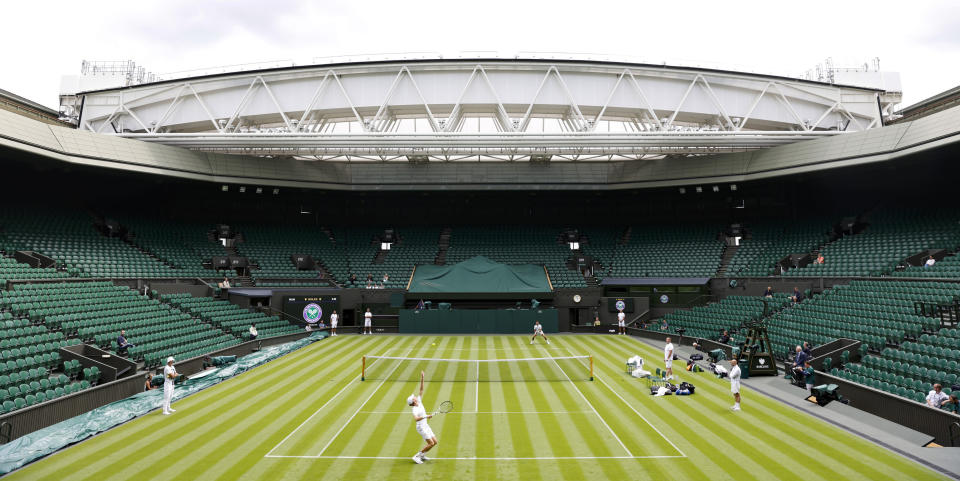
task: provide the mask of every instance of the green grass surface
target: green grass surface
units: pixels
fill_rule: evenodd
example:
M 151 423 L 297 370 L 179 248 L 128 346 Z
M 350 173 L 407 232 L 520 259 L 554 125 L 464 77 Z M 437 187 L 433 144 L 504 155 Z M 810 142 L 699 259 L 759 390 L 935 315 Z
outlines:
M 742 412 L 732 412 L 728 383 L 705 373 L 679 375 L 697 386 L 696 396 L 652 398 L 645 383 L 623 373 L 624 359 L 639 353 L 653 370 L 662 352 L 626 336 L 552 336 L 553 345 L 529 345 L 525 336 L 381 336 L 341 336 L 324 340 L 174 404 L 175 415 L 150 414 L 14 472 L 9 480 L 116 479 L 157 480 L 308 479 L 428 480 L 469 479 L 537 480 L 572 479 L 693 479 L 697 480 L 794 479 L 943 479 L 938 474 L 914 462 L 745 388 Z M 359 379 L 361 355 L 382 355 L 474 359 L 515 358 L 593 354 L 596 380 L 587 380 L 586 366 L 574 361 L 529 365 L 523 377 L 551 380 L 535 382 L 467 381 L 451 367 L 435 369 L 430 376 L 449 380 L 428 382 L 424 399 L 428 410 L 447 398 L 455 402 L 455 411 L 430 421 L 440 443 L 426 464 L 416 465 L 409 459 L 422 445 L 404 398 L 416 389 L 410 378 L 422 365 L 386 360 L 372 363 L 406 380 Z M 501 372 L 503 380 L 513 373 Z

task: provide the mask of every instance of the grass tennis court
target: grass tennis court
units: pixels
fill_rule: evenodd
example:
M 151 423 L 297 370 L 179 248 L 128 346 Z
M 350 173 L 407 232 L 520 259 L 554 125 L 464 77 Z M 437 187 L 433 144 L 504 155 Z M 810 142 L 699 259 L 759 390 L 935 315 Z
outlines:
M 155 412 L 37 462 L 11 475 L 9 479 L 164 479 L 370 479 L 379 481 L 397 479 L 710 479 L 943 479 L 940 475 L 898 455 L 745 388 L 742 412 L 732 412 L 728 383 L 705 373 L 679 375 L 698 387 L 695 396 L 653 398 L 644 383 L 623 373 L 624 359 L 639 352 L 653 369 L 663 352 L 625 336 L 551 336 L 552 344 L 529 345 L 527 336 L 343 336 L 327 339 L 174 404 L 178 412 L 168 417 Z M 423 445 L 404 399 L 416 389 L 414 378 L 421 368 L 429 371 L 424 401 L 429 412 L 444 399 L 454 401 L 455 410 L 429 421 L 440 442 L 427 464 L 415 465 L 410 457 Z M 590 354 L 595 360 L 595 381 L 589 381 L 589 367 L 581 359 L 489 364 L 470 374 L 469 363 L 437 363 L 375 359 L 368 366 L 369 379 L 360 382 L 360 360 L 363 355 L 456 359 L 487 359 L 561 357 Z

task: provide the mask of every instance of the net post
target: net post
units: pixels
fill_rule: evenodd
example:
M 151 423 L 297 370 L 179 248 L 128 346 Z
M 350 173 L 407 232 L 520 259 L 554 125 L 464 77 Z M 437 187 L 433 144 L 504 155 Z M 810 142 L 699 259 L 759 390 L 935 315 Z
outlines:
M 594 363 L 592 355 L 591 355 L 589 359 L 590 359 L 590 381 L 593 381 L 594 379 Z
M 365 364 L 366 356 L 362 356 L 362 364 L 361 381 L 364 381 L 365 379 Z

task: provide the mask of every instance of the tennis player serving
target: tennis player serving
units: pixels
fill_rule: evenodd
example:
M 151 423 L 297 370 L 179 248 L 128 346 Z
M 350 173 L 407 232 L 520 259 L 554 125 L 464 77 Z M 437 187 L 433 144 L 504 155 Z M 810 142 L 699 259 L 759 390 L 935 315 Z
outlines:
M 416 425 L 416 430 L 422 437 L 427 445 L 412 457 L 413 461 L 418 464 L 422 464 L 427 460 L 426 453 L 438 444 L 437 439 L 427 421 L 435 415 L 427 414 L 422 401 L 422 397 L 424 390 L 424 371 L 420 372 L 420 382 L 419 395 L 410 395 L 407 399 L 408 406 L 412 406 L 412 412 Z

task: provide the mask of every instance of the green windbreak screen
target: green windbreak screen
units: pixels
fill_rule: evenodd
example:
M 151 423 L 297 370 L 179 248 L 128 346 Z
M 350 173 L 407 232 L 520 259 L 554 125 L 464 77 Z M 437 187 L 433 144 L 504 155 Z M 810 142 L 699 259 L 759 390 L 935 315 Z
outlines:
M 457 264 L 446 266 L 422 265 L 417 267 L 409 289 L 410 293 L 509 293 L 524 292 L 539 293 L 551 291 L 543 266 L 534 265 L 508 265 L 495 262 L 485 257 L 478 256 Z

